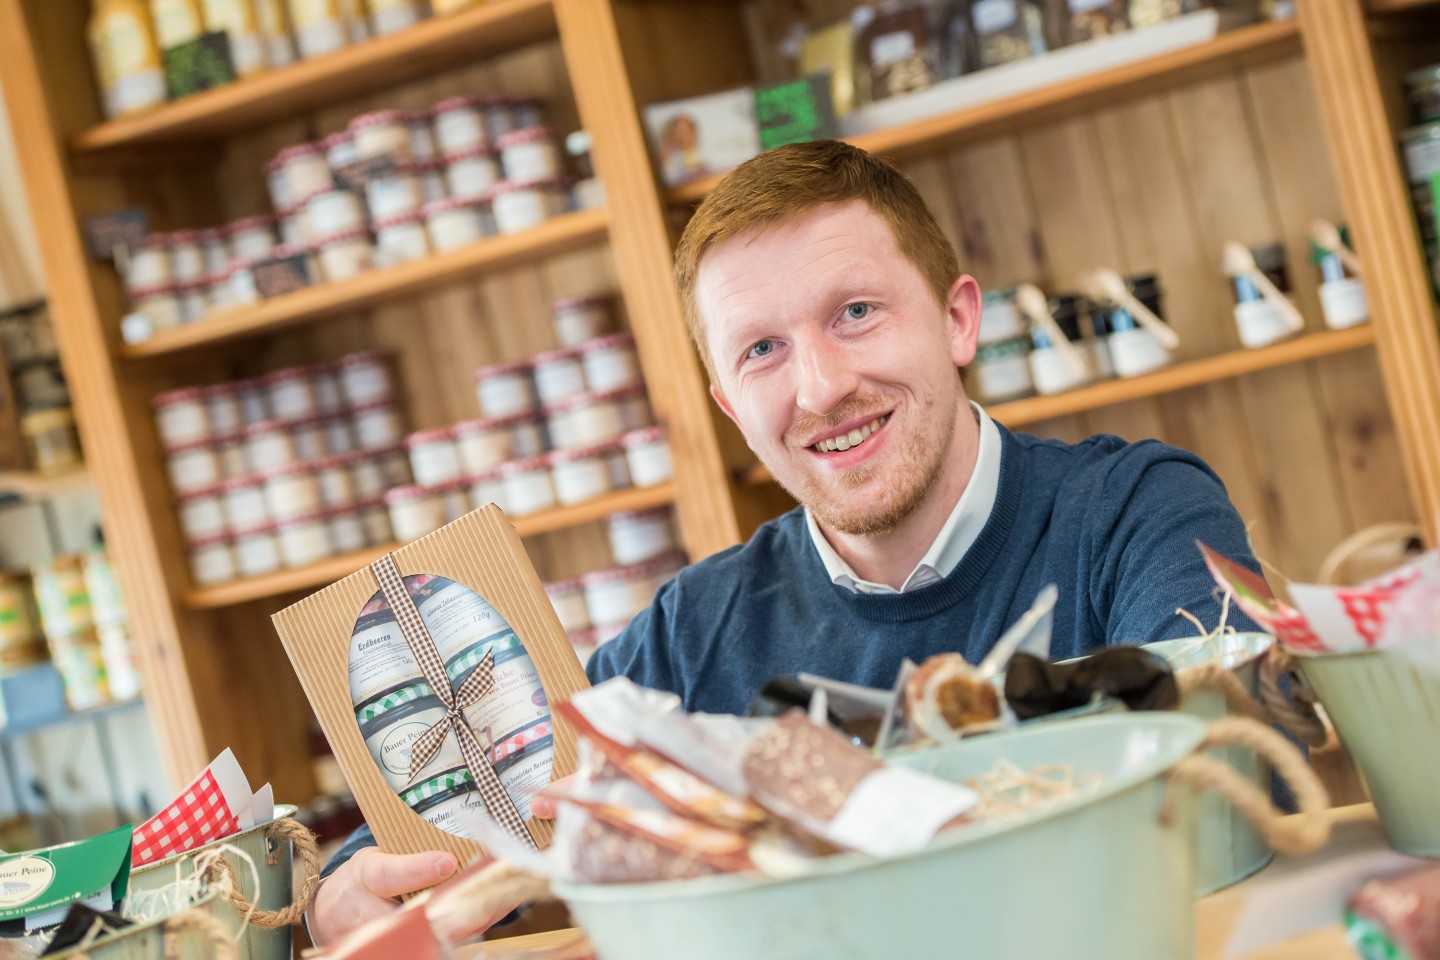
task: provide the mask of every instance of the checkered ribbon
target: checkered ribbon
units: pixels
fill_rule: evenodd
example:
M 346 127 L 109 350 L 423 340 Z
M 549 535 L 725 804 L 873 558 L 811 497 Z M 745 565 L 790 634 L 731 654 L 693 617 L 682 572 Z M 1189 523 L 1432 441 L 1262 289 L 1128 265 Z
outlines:
M 403 581 L 391 555 L 386 554 L 369 565 L 425 678 L 447 709 L 447 715 L 414 743 L 411 749 L 411 779 L 432 760 L 446 737 L 453 732 L 490 815 L 515 837 L 532 848 L 536 845 L 517 809 L 501 783 L 478 740 L 463 714 L 465 708 L 476 703 L 493 689 L 493 655 L 488 654 L 459 690 L 453 693 L 442 660 L 431 636 Z

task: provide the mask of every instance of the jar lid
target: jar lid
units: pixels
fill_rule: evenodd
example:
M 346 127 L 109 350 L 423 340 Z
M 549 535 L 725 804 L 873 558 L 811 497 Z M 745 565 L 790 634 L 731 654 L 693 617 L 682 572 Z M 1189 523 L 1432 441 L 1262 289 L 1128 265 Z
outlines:
M 233 531 L 233 540 L 237 542 L 242 539 L 258 536 L 273 536 L 277 530 L 276 524 L 267 519 L 259 522 L 237 527 Z
M 330 247 L 338 244 L 352 242 L 358 240 L 363 240 L 369 245 L 369 232 L 364 228 L 354 228 L 352 229 L 329 235 L 317 241 L 317 246 L 322 249 Z
M 220 485 L 221 489 L 227 493 L 238 490 L 247 489 L 258 488 L 262 482 L 260 477 L 253 475 L 236 477 L 223 481 Z
M 550 307 L 552 314 L 582 307 L 612 302 L 617 296 L 613 293 L 597 293 L 561 299 L 553 301 Z
M 310 467 L 316 472 L 347 468 L 347 455 L 331 454 L 308 461 Z
M 356 516 L 360 511 L 360 506 L 353 504 L 348 506 L 338 506 L 325 511 L 324 515 L 327 520 L 331 520 L 348 516 Z
M 196 229 L 183 229 L 170 233 L 170 242 L 172 246 L 178 246 L 184 244 L 199 244 L 200 232 Z
M 213 285 L 213 279 L 207 276 L 192 281 L 176 283 L 175 286 L 178 293 L 182 294 L 194 294 L 202 292 L 209 287 Z
M 572 156 L 582 156 L 590 152 L 592 139 L 588 131 L 582 129 L 573 131 L 566 136 L 564 142 L 566 152 Z
M 635 570 L 633 566 L 616 567 L 593 571 L 584 575 L 580 578 L 583 588 L 587 589 L 595 585 L 613 582 L 623 579 L 629 579 L 635 577 Z
M 268 259 L 282 259 L 310 254 L 316 248 L 312 245 L 304 244 L 281 244 L 274 247 Z
M 617 332 L 585 341 L 577 346 L 578 350 L 585 353 L 601 350 L 612 349 L 619 347 L 633 347 L 635 342 L 633 334 L 626 332 Z
M 642 509 L 613 512 L 608 519 L 616 521 L 620 520 L 627 521 L 641 520 L 661 515 L 670 515 L 673 507 L 666 505 Z
M 264 375 L 260 378 L 260 382 L 265 385 L 301 380 L 308 381 L 310 377 L 310 369 L 306 367 L 290 367 L 274 371 Z
M 432 116 L 455 110 L 466 109 L 473 109 L 481 102 L 476 97 L 464 95 L 457 95 L 449 97 L 437 102 L 430 107 L 428 112 Z
M 614 402 L 647 397 L 647 390 L 643 383 L 600 393 L 592 394 L 596 400 Z
M 187 540 L 187 547 L 190 552 L 197 552 L 201 550 L 218 546 L 229 546 L 233 538 L 228 532 Z
M 398 407 L 398 402 L 392 399 L 390 400 L 382 400 L 358 406 L 351 408 L 351 413 L 355 415 L 389 409 L 393 410 Z M 393 449 L 400 450 L 398 446 Z
M 281 165 L 299 157 L 305 156 L 316 155 L 323 153 L 323 148 L 328 145 L 330 137 L 318 142 L 304 142 L 285 147 L 278 152 L 272 162 L 277 165 Z
M 502 464 L 498 469 L 501 476 L 507 477 L 544 470 L 549 467 L 549 454 L 538 455 L 514 460 Z
M 547 416 L 557 413 L 566 413 L 582 407 L 588 407 L 609 397 L 612 395 L 593 392 L 586 392 L 567 397 L 545 406 L 544 410 Z
M 326 514 L 322 510 L 277 522 L 274 527 L 278 530 L 292 529 L 301 525 L 314 524 L 323 524 L 326 520 Z
M 358 115 L 351 119 L 347 125 L 347 131 L 353 131 L 364 128 L 387 124 L 409 124 L 408 112 L 399 109 L 389 108 Z
M 281 420 L 271 419 L 254 422 L 244 426 L 241 431 L 244 437 L 249 438 L 272 433 L 283 433 L 287 431 L 287 424 Z
M 199 239 L 202 244 L 218 243 L 224 238 L 221 227 L 206 227 L 197 231 Z
M 619 444 L 624 447 L 630 447 L 664 440 L 666 433 L 665 427 L 658 425 L 653 425 L 628 432 L 620 437 Z
M 408 485 L 392 488 L 383 495 L 384 502 L 388 505 L 411 502 L 433 496 L 435 492 L 433 489 L 416 485 Z
M 466 198 L 448 197 L 427 202 L 421 208 L 421 215 L 428 219 L 439 214 L 473 207 L 480 208 L 489 206 L 489 200 L 485 198 Z
M 373 222 L 374 229 L 379 233 L 394 227 L 412 224 L 422 224 L 424 219 L 423 213 L 417 212 L 396 214 Z
M 547 594 L 560 593 L 569 593 L 576 592 L 582 589 L 582 577 L 576 577 L 570 579 L 548 582 L 542 584 L 542 588 Z
M 536 179 L 527 181 L 503 180 L 496 183 L 489 190 L 492 197 L 509 193 L 530 190 L 563 189 L 566 185 L 565 181 L 556 179 Z
M 495 157 L 499 154 L 495 148 L 487 145 L 480 145 L 473 147 L 442 154 L 441 159 L 444 164 L 452 164 L 464 160 L 479 157 Z
M 568 463 L 601 457 L 605 454 L 607 445 L 594 445 L 589 447 L 556 450 L 544 455 L 549 458 L 550 463 Z
M 229 432 L 215 435 L 212 439 L 213 445 L 220 447 L 231 444 L 238 444 L 242 439 L 241 432 L 237 429 Z
M 497 468 L 473 474 L 471 474 L 465 477 L 463 482 L 467 485 L 473 486 L 474 484 L 482 482 L 493 482 L 499 479 L 501 471 Z
M 353 133 L 348 130 L 341 130 L 326 136 L 319 142 L 321 147 L 324 151 L 328 151 L 344 144 L 350 143 L 353 139 Z
M 496 418 L 474 419 L 455 424 L 450 428 L 452 433 L 455 437 L 468 436 L 480 433 L 496 432 L 503 429 L 516 419 L 514 416 L 505 418 Z
M 450 442 L 454 439 L 453 429 L 449 427 L 443 427 L 412 433 L 405 438 L 404 444 L 407 449 L 431 443 Z
M 178 291 L 178 286 L 173 283 L 161 284 L 134 288 L 131 292 L 131 301 L 138 302 L 155 297 L 166 296 L 174 296 Z
M 536 354 L 531 359 L 532 365 L 536 367 L 548 364 L 573 360 L 580 356 L 581 350 L 577 347 L 571 347 L 547 351 Z
M 266 481 L 299 475 L 313 475 L 314 469 L 314 462 L 304 461 L 298 461 L 294 463 L 273 467 L 261 472 L 260 476 Z
M 512 130 L 496 138 L 501 151 L 513 146 L 553 139 L 553 134 L 550 128 L 544 125 L 536 125 Z
M 480 367 L 474 372 L 474 379 L 477 381 L 490 378 L 504 376 L 519 372 L 528 372 L 532 366 L 531 361 L 526 360 L 504 363 L 493 364 Z
M 178 494 L 176 496 L 176 500 L 182 503 L 190 502 L 201 499 L 217 497 L 221 496 L 224 491 L 225 485 L 222 483 L 213 486 Z
M 373 350 L 366 350 L 346 354 L 334 362 L 342 369 L 368 365 L 378 363 L 383 363 L 387 355 L 379 351 Z
M 567 638 L 572 646 L 581 647 L 592 647 L 597 645 L 598 630 L 592 627 L 575 631 L 573 631 L 567 634 Z
M 206 439 L 165 447 L 164 451 L 167 457 L 171 458 L 199 450 L 211 451 L 215 445 L 212 440 Z M 42 413 L 29 415 L 22 419 L 22 426 L 28 431 L 30 427 L 28 421 L 33 417 L 41 416 L 52 411 L 43 411 Z M 43 429 L 66 425 L 57 420 L 54 424 L 47 424 L 41 425 L 36 429 Z
M 198 387 L 187 387 L 164 392 L 155 395 L 152 400 L 152 405 L 157 408 L 167 407 L 180 403 L 192 402 L 203 399 L 206 390 Z
M 354 505 L 356 510 L 365 511 L 385 508 L 384 496 L 379 496 L 357 501 Z

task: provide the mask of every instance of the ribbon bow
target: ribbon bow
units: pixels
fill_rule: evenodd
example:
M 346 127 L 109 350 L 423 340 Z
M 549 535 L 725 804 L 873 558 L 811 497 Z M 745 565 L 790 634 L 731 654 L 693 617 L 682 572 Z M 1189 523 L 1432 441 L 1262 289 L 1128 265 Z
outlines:
M 371 570 L 427 682 L 446 707 L 446 716 L 417 740 L 412 747 L 410 764 L 411 780 L 434 758 L 447 735 L 454 733 L 465 761 L 490 815 L 506 830 L 534 850 L 536 844 L 513 802 L 504 788 L 463 714 L 465 709 L 482 699 L 493 687 L 493 649 L 489 651 L 457 692 L 453 692 L 439 652 L 391 556 L 387 554 L 371 563 Z

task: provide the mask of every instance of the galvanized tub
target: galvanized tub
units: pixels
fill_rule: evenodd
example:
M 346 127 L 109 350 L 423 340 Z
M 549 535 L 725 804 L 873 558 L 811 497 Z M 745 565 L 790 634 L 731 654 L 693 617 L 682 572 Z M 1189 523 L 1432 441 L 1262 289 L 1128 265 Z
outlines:
M 259 878 L 258 900 L 250 867 L 242 859 L 229 853 L 223 854 L 237 877 L 242 895 L 259 910 L 275 911 L 292 904 L 292 853 L 290 844 L 271 835 L 271 825 L 293 816 L 297 808 L 292 805 L 277 805 L 271 820 L 238 834 L 198 849 L 138 868 L 131 875 L 131 892 L 157 890 L 195 873 L 197 858 L 214 847 L 229 845 L 243 851 L 253 863 Z M 239 960 L 292 960 L 292 928 L 288 926 L 270 929 L 249 926 L 239 940 Z M 208 908 L 233 931 L 240 928 L 244 917 L 223 896 L 214 898 Z
M 51 956 L 46 960 L 71 960 L 80 956 L 92 960 L 215 960 L 219 955 L 214 940 L 204 932 L 192 929 L 170 931 L 169 936 L 176 949 L 173 953 L 166 953 L 167 925 L 176 918 L 167 917 L 137 924 L 98 940 L 87 947 L 73 947 Z M 211 890 L 195 903 L 193 909 L 214 911 L 217 894 Z M 224 932 L 232 938 L 237 931 L 237 924 L 224 926 Z
M 1197 798 L 1197 850 L 1196 895 L 1203 896 L 1246 878 L 1266 866 L 1274 853 L 1255 827 L 1221 796 L 1206 793 Z M 1143 648 L 1164 657 L 1179 677 L 1186 672 L 1214 662 L 1231 671 L 1252 698 L 1258 698 L 1260 687 L 1260 662 L 1273 645 L 1273 637 L 1258 633 L 1242 633 L 1209 638 L 1198 637 L 1146 644 Z M 1251 750 L 1238 747 L 1218 747 L 1209 754 L 1227 764 L 1267 794 L 1270 790 L 1271 766 Z M 1232 714 L 1222 693 L 1207 689 L 1192 690 L 1180 710 L 1208 722 Z
M 1026 818 L 983 823 L 942 836 L 922 851 L 881 862 L 854 854 L 828 858 L 814 875 L 782 881 L 729 876 L 671 883 L 596 885 L 556 884 L 555 889 L 589 935 L 602 960 L 732 960 L 742 956 L 775 960 L 871 960 L 882 957 L 930 960 L 1064 957 L 1068 960 L 1185 960 L 1195 955 L 1193 798 L 1187 789 L 1175 790 L 1171 825 L 1160 822 L 1169 769 L 1196 750 L 1207 730 L 1202 721 L 1182 714 L 1139 713 L 1099 716 L 963 741 L 892 761 L 956 780 L 979 776 L 1004 759 L 1026 768 L 1059 762 L 1103 775 L 1094 793 Z
M 1390 651 L 1375 650 L 1346 653 L 1290 652 L 1306 683 L 1314 690 L 1361 773 L 1393 847 L 1403 853 L 1427 857 L 1440 857 L 1440 747 L 1440 675 L 1417 668 L 1411 661 Z

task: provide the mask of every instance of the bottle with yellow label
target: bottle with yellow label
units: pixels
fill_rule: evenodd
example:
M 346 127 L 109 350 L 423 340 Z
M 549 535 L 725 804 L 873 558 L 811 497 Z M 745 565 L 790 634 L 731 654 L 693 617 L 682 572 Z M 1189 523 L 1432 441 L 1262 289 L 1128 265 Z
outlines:
M 244 77 L 266 69 L 269 65 L 266 48 L 254 0 L 203 0 L 204 28 L 209 32 L 224 32 L 228 39 L 233 66 L 237 77 Z
M 150 9 L 159 48 L 164 51 L 197 38 L 204 32 L 204 16 L 198 0 L 150 0 Z
M 106 117 L 113 118 L 144 110 L 164 102 L 166 91 L 158 45 L 144 0 L 94 0 L 92 16 L 88 26 L 89 40 L 100 86 Z

